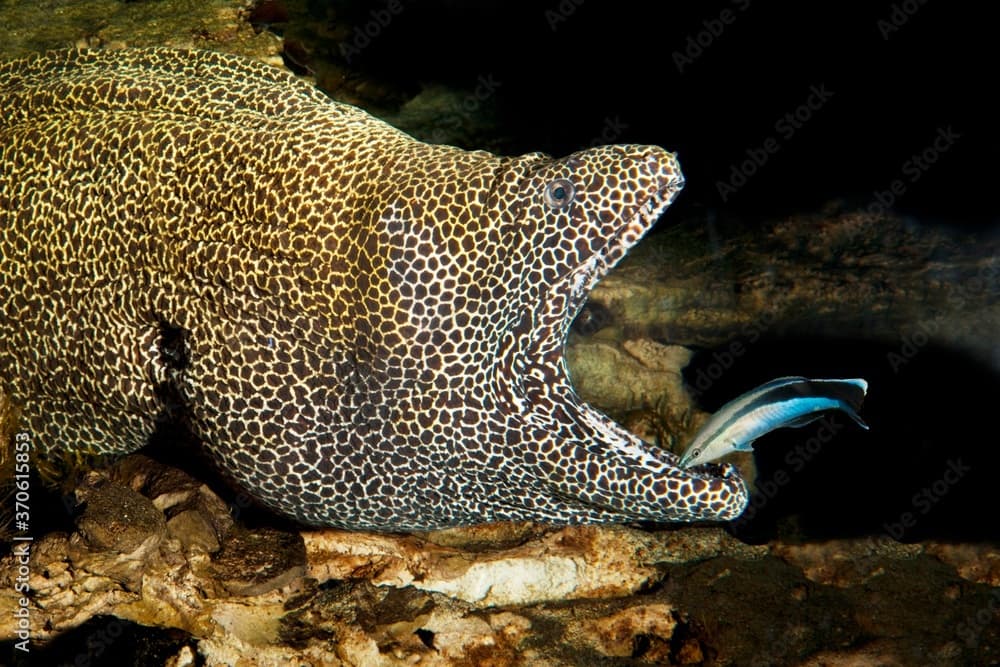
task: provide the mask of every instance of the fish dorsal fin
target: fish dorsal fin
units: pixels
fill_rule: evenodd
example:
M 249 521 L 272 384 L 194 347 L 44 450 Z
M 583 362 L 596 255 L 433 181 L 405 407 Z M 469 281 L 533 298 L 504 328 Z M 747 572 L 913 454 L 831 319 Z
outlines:
M 716 414 L 735 414 L 740 412 L 749 405 L 767 393 L 785 387 L 791 387 L 790 391 L 798 393 L 806 393 L 808 378 L 797 376 L 788 376 L 775 379 L 765 383 L 741 395 L 723 406 Z
M 797 382 L 807 382 L 810 380 L 803 376 L 784 376 L 786 377 L 777 378 L 760 385 L 752 390 L 752 393 L 761 394 L 766 392 L 771 389 L 796 383 Z

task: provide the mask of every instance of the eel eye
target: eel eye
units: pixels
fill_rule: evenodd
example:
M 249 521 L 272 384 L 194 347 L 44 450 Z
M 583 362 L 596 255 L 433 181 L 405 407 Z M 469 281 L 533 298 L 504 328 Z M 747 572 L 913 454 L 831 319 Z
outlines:
M 549 183 L 546 187 L 544 194 L 544 199 L 547 206 L 557 209 L 562 208 L 570 204 L 573 200 L 575 193 L 575 189 L 573 185 L 569 180 L 563 179 L 558 179 Z

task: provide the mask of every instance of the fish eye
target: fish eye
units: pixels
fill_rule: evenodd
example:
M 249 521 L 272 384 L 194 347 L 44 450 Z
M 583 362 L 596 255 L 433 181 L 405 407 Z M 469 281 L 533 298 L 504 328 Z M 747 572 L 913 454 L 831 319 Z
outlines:
M 566 179 L 555 179 L 546 186 L 544 193 L 544 200 L 547 206 L 555 209 L 562 208 L 570 204 L 573 200 L 575 193 L 575 189 L 572 183 Z

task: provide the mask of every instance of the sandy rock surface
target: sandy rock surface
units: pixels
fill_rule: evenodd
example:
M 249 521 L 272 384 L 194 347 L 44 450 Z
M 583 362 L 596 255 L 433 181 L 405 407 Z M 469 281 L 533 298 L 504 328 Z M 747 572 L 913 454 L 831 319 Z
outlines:
M 813 661 L 800 664 L 911 664 L 920 651 L 940 657 L 941 665 L 1000 651 L 997 626 L 979 621 L 995 602 L 1000 553 L 996 548 L 933 544 L 902 545 L 890 540 L 837 540 L 820 543 L 747 545 L 714 526 L 653 532 L 625 527 L 542 527 L 529 524 L 502 524 L 416 535 L 387 535 L 329 530 L 296 532 L 265 527 L 252 529 L 232 523 L 227 506 L 195 478 L 136 454 L 111 467 L 86 474 L 75 495 L 83 501 L 70 532 L 50 532 L 33 543 L 30 564 L 32 642 L 41 655 L 68 635 L 86 643 L 100 619 L 117 621 L 118 635 L 148 627 L 176 633 L 170 657 L 177 665 L 196 652 L 210 665 L 334 665 L 591 664 L 613 658 L 636 664 L 775 664 L 797 655 Z M 0 561 L 0 605 L 13 608 L 18 561 L 13 553 Z M 16 618 L 0 616 L 0 640 L 16 640 Z M 921 601 L 929 595 L 940 601 L 933 615 Z

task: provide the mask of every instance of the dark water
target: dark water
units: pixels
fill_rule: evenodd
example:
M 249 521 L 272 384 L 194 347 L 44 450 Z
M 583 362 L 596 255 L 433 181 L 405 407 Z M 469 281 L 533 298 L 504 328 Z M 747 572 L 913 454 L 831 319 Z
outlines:
M 499 83 L 492 94 L 512 151 L 544 150 L 563 155 L 595 141 L 653 143 L 678 151 L 689 183 L 677 206 L 700 204 L 732 216 L 763 215 L 817 208 L 830 198 L 846 198 L 859 203 L 891 203 L 899 210 L 952 222 L 997 221 L 993 195 L 997 103 L 989 96 L 995 61 L 982 8 L 966 3 L 767 3 L 745 0 L 705 3 L 653 3 L 586 0 L 469 3 L 429 0 L 411 3 L 354 59 L 359 69 L 406 86 L 429 81 L 467 87 L 486 74 Z M 364 3 L 341 3 L 369 21 Z M 891 193 L 895 179 L 907 186 L 901 194 Z

